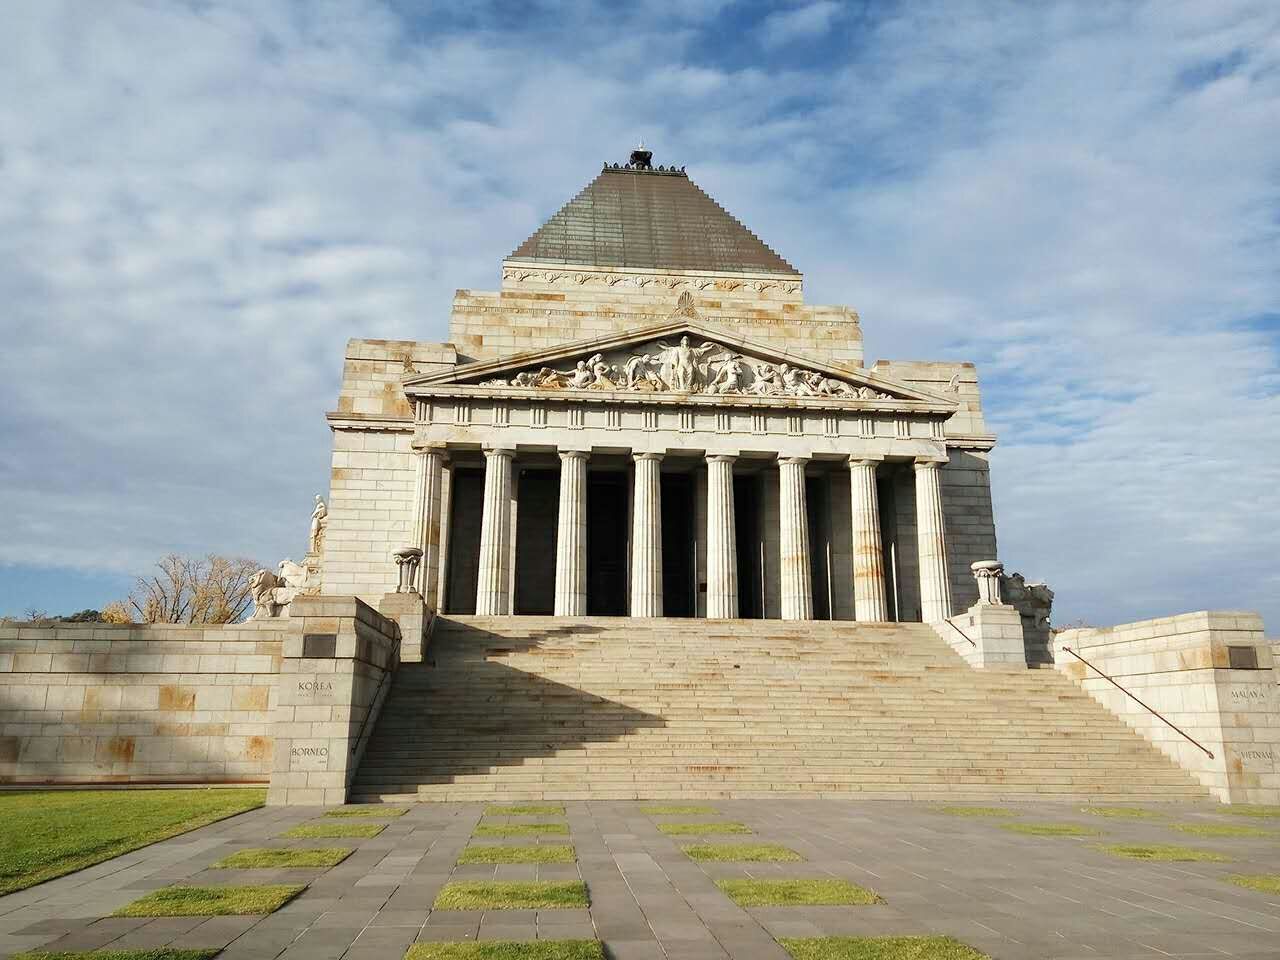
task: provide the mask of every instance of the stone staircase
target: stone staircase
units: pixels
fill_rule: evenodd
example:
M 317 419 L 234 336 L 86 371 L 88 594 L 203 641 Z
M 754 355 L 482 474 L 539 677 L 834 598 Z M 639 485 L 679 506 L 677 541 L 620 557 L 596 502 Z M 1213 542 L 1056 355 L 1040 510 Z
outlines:
M 963 801 L 1055 800 L 1140 801 L 1206 799 L 1207 791 L 1055 670 L 985 671 L 971 669 L 927 625 L 818 622 L 453 617 L 439 621 L 424 663 L 401 665 L 352 789 L 356 800 L 688 799 L 804 796 Z

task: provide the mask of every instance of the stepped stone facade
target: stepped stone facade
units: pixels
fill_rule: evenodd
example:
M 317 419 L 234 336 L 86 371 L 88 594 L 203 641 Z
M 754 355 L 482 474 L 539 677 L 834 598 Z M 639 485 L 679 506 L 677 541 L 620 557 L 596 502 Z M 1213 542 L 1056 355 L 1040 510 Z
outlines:
M 457 291 L 447 342 L 350 340 L 335 410 L 330 499 L 316 498 L 305 560 L 254 576 L 255 619 L 228 627 L 0 625 L 0 783 L 270 782 L 270 803 L 328 804 L 357 799 L 740 797 L 794 793 L 908 799 L 1196 799 L 1280 803 L 1280 671 L 1256 616 L 1216 612 L 1051 636 L 1048 587 L 1000 575 L 988 465 L 995 438 L 986 427 L 974 365 L 960 362 L 864 360 L 860 319 L 849 307 L 806 304 L 801 273 L 675 169 L 654 168 L 643 150 L 626 165 L 610 165 L 502 262 L 497 292 Z

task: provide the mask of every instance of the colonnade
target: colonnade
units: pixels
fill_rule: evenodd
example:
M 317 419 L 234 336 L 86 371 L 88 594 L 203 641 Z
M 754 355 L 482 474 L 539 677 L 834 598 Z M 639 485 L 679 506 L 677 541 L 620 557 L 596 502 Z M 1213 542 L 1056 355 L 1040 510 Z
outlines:
M 511 509 L 514 449 L 495 447 L 484 449 L 486 463 L 476 602 L 476 615 L 501 615 L 511 613 Z M 633 453 L 634 469 L 630 547 L 630 615 L 636 618 L 663 616 L 661 453 Z M 587 451 L 567 450 L 559 452 L 561 463 L 557 531 L 554 610 L 555 616 L 585 616 L 587 605 Z M 734 455 L 707 454 L 706 609 L 708 619 L 726 619 L 738 617 L 739 580 L 733 479 Z M 855 620 L 873 622 L 887 619 L 888 611 L 876 476 L 877 459 L 849 456 Z M 783 620 L 805 620 L 814 618 L 805 474 L 808 457 L 779 457 L 780 610 Z M 951 615 L 951 597 L 944 529 L 939 460 L 920 458 L 914 462 L 921 611 L 924 622 L 936 622 Z M 415 541 L 424 547 L 423 583 L 434 583 L 440 561 L 440 498 L 443 450 L 432 447 L 420 453 Z

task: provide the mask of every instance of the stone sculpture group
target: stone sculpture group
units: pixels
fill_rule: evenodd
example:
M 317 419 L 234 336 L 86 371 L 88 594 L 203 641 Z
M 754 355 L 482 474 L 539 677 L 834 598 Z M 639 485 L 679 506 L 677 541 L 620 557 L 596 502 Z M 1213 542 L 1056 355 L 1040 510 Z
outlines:
M 524 388 L 650 392 L 665 391 L 692 394 L 810 397 L 839 397 L 869 400 L 892 399 L 891 395 L 869 387 L 849 384 L 816 371 L 751 359 L 708 340 L 694 347 L 685 335 L 677 343 L 655 342 L 656 351 L 633 353 L 611 364 L 600 352 L 577 362 L 573 370 L 562 371 L 547 367 L 519 372 L 510 378 L 495 378 L 481 382 L 479 386 Z
M 320 556 L 328 514 L 327 506 L 320 495 L 316 495 L 308 537 L 308 552 L 302 565 L 287 558 L 278 564 L 278 574 L 264 568 L 256 571 L 250 582 L 250 593 L 255 606 L 250 619 L 255 620 L 286 616 L 288 606 L 296 596 L 318 593 L 320 585 Z

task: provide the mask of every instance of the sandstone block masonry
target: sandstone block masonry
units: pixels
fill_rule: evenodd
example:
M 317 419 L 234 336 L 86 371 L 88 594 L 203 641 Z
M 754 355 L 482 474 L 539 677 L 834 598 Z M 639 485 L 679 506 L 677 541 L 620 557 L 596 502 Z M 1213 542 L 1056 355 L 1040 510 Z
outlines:
M 24 625 L 0 627 L 0 783 L 267 782 L 272 764 L 271 720 L 285 621 L 260 621 L 225 627 L 146 625 L 67 624 L 50 627 Z

